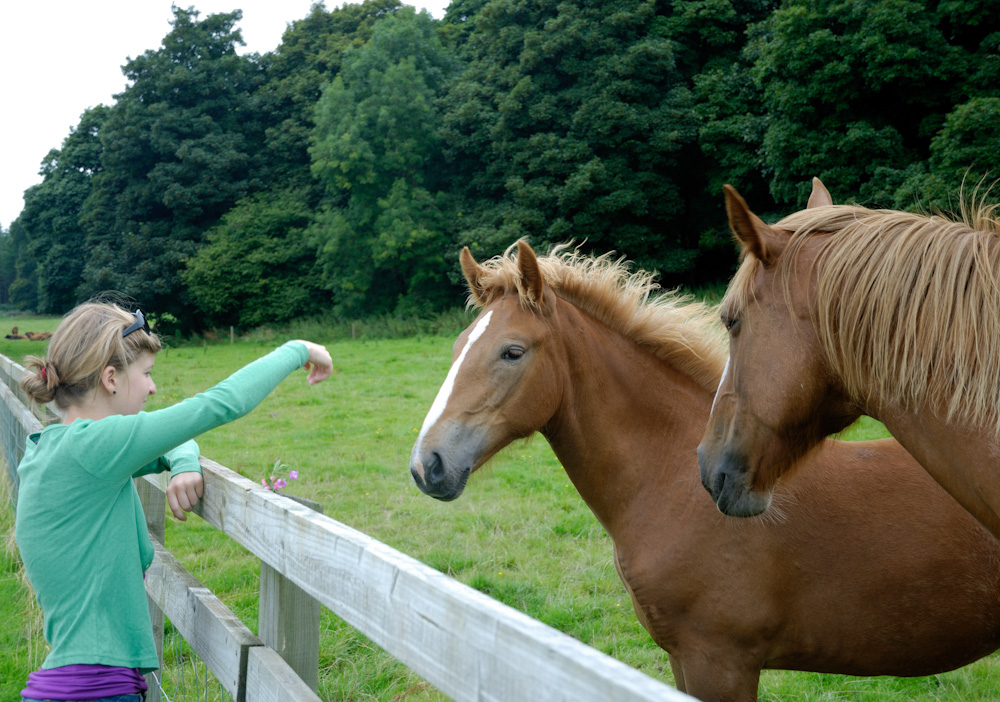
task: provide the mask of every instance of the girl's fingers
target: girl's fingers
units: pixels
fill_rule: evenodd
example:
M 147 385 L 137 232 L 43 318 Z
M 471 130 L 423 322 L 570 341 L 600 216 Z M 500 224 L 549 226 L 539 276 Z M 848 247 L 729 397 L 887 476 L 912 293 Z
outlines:
M 186 521 L 187 517 L 180 505 L 178 498 L 175 492 L 168 491 L 167 496 L 168 504 L 174 517 L 181 521 Z

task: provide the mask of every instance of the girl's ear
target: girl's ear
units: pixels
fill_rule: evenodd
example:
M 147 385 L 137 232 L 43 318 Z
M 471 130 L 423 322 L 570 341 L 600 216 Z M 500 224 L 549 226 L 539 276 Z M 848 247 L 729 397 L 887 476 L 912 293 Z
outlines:
M 112 395 L 116 394 L 117 388 L 117 371 L 114 366 L 108 365 L 101 373 L 100 383 L 107 393 Z

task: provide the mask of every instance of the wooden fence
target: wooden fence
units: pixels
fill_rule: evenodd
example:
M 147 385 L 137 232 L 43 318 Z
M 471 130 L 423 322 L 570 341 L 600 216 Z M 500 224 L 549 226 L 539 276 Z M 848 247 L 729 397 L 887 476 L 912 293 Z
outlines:
M 167 474 L 136 480 L 157 554 L 145 580 L 162 660 L 162 634 L 165 615 L 236 702 L 316 701 L 320 606 L 328 608 L 452 699 L 464 702 L 559 700 L 586 702 L 661 700 L 676 702 L 693 699 L 323 514 L 315 508 L 266 489 L 203 456 L 205 495 L 194 512 L 259 558 L 262 563 L 258 637 L 163 547 Z M 0 355 L 0 421 L 8 467 L 16 483 L 13 469 L 22 454 L 26 435 L 41 429 L 41 421 L 24 404 L 17 382 L 25 369 Z M 158 700 L 158 688 L 151 684 L 151 702 Z

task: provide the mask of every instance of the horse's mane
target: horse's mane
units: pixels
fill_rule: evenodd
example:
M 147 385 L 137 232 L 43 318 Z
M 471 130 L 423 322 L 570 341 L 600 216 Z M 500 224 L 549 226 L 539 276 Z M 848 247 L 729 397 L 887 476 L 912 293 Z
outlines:
M 669 363 L 713 393 L 717 389 L 728 353 L 715 307 L 692 300 L 691 296 L 664 290 L 654 281 L 655 274 L 633 268 L 624 258 L 614 259 L 610 253 L 595 257 L 582 254 L 568 243 L 554 246 L 548 255 L 537 258 L 545 282 L 557 296 L 571 303 L 636 343 L 651 350 L 657 357 Z M 482 263 L 483 273 L 477 281 L 482 290 L 478 298 L 470 295 L 469 306 L 483 307 L 504 294 L 517 293 L 524 305 L 533 305 L 521 288 L 521 275 L 518 267 L 515 246 L 511 246 L 505 253 Z
M 963 222 L 936 215 L 932 216 L 850 206 L 831 206 L 804 210 L 779 221 L 773 228 L 792 232 L 785 261 L 793 261 L 795 252 L 810 234 L 828 233 L 817 259 L 817 330 L 826 355 L 852 397 L 893 403 L 909 409 L 921 404 L 944 416 L 980 427 L 991 425 L 1000 433 L 1000 222 L 994 216 L 996 206 L 962 211 Z

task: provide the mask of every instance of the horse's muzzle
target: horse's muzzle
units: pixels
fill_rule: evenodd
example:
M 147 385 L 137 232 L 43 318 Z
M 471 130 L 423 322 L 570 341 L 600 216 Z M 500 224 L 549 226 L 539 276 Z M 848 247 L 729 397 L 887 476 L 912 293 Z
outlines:
M 772 497 L 770 493 L 759 493 L 752 490 L 749 485 L 749 475 L 745 462 L 728 451 L 723 449 L 721 457 L 715 458 L 702 446 L 698 446 L 698 461 L 702 484 L 709 493 L 719 510 L 725 515 L 735 517 L 752 517 L 765 512 L 771 505 Z
M 418 488 L 427 495 L 443 501 L 450 501 L 456 499 L 462 494 L 471 471 L 471 466 L 457 471 L 449 471 L 440 453 L 433 452 L 425 463 L 416 454 L 411 458 L 410 469 L 411 475 Z

